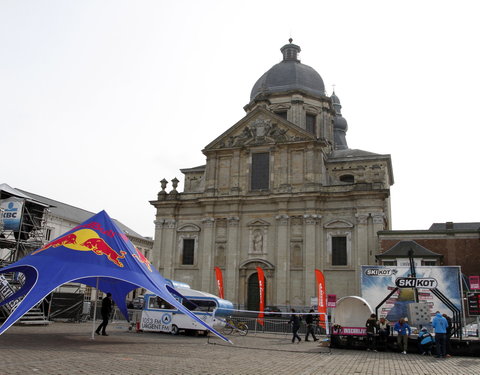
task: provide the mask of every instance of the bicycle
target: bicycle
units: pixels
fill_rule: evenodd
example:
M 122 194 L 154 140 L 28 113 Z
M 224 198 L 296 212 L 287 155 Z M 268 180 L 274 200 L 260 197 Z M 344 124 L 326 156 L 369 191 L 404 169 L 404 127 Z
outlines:
M 236 334 L 235 333 L 240 335 L 243 336 L 247 335 L 249 329 L 247 324 L 243 322 L 239 321 L 236 321 L 231 318 L 227 318 L 225 323 L 226 323 L 222 330 L 222 333 L 227 334 L 225 335 Z

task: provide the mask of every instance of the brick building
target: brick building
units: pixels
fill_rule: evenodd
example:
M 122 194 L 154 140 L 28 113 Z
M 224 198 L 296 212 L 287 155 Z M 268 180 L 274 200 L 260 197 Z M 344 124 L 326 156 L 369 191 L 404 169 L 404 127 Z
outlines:
M 435 223 L 427 230 L 387 230 L 378 232 L 379 254 L 377 258 L 380 262 L 382 258 L 381 254 L 385 253 L 401 241 L 414 241 L 418 244 L 434 253 L 441 255 L 438 259 L 438 265 L 461 265 L 462 273 L 467 276 L 471 276 L 480 275 L 480 223 L 458 223 L 448 222 L 446 223 Z

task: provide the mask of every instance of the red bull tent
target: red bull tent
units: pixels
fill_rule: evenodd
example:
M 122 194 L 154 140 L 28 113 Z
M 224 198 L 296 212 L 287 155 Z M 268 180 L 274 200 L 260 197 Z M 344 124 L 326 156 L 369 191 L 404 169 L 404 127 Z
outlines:
M 106 293 L 110 292 L 114 301 L 128 321 L 128 312 L 126 304 L 126 297 L 128 293 L 137 288 L 144 288 L 159 296 L 224 340 L 229 340 L 192 313 L 175 298 L 175 296 L 183 298 L 161 275 L 133 245 L 124 233 L 111 219 L 106 212 L 102 211 L 61 236 L 13 264 L 0 269 L 0 273 L 19 272 L 25 274 L 25 284 L 11 296 L 0 302 L 0 306 L 24 296 L 18 306 L 9 316 L 0 328 L 0 335 L 4 332 L 34 306 L 59 286 L 69 282 L 79 282 L 97 288 Z

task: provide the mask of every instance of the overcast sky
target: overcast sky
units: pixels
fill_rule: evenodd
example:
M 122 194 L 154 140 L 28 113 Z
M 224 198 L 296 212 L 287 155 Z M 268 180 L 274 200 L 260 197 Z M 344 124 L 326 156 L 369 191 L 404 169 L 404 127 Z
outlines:
M 342 112 L 349 125 L 347 141 L 350 148 L 391 155 L 395 182 L 391 189 L 393 229 L 428 229 L 433 222 L 480 222 L 478 192 L 480 183 L 478 156 L 480 126 L 478 112 L 480 96 L 479 8 L 478 1 L 280 1 L 170 1 L 98 0 L 94 1 L 0 0 L 0 135 L 1 167 L 0 182 L 94 212 L 103 210 L 144 236 L 153 236 L 155 210 L 150 204 L 160 189 L 160 180 L 178 178 L 183 190 L 183 176 L 179 170 L 205 164 L 201 149 L 242 118 L 253 85 L 262 74 L 282 59 L 279 49 L 291 38 L 302 48 L 300 60 L 320 72 L 329 96 L 333 86 L 342 103 Z

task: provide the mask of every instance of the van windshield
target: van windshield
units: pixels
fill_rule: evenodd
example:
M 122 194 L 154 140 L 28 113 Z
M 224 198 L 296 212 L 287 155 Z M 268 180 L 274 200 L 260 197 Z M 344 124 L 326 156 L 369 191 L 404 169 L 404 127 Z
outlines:
M 192 299 L 186 300 L 185 298 L 182 302 L 182 304 L 190 310 L 192 311 L 205 312 L 212 312 L 217 306 L 214 300 L 206 300 Z

